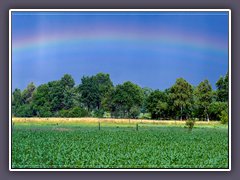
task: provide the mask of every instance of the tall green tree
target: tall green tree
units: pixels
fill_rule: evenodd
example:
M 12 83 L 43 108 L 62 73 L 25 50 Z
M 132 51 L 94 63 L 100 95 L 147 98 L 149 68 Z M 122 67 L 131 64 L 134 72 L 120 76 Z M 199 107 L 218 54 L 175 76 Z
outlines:
M 60 83 L 62 87 L 63 85 L 63 88 L 69 87 L 67 88 L 73 88 L 75 84 L 75 82 L 71 75 L 67 74 L 63 74 L 65 75 L 61 78 Z
M 76 98 L 75 95 L 76 97 L 76 92 L 74 87 L 75 83 L 75 82 L 71 75 L 67 74 L 66 74 L 61 78 L 60 82 L 60 86 L 62 86 L 62 98 L 61 96 L 59 101 L 61 102 L 60 108 L 62 105 L 62 109 L 66 109 L 65 110 L 73 108 L 74 104 L 74 98 Z
M 227 73 L 223 78 L 222 75 L 216 83 L 217 89 L 216 94 L 217 92 L 217 101 L 223 102 L 227 102 L 228 101 L 229 87 L 229 80 L 228 71 Z
M 95 110 L 99 110 L 101 108 L 103 100 L 109 92 L 113 87 L 113 84 L 110 78 L 109 74 L 98 73 L 97 75 L 89 77 L 87 75 L 85 78 L 85 76 L 81 79 L 81 83 L 79 86 L 79 91 L 81 95 L 81 100 L 85 106 L 86 106 L 89 111 Z
M 22 95 L 23 103 L 26 104 L 27 102 L 27 104 L 31 103 L 34 91 L 35 91 L 36 87 L 32 81 L 22 93 Z
M 97 109 L 101 109 L 103 99 L 106 97 L 113 87 L 113 84 L 110 78 L 109 74 L 99 73 L 94 76 L 93 77 L 95 82 L 97 86 L 99 97 L 100 95 L 99 101 L 97 101 Z
M 56 81 L 54 81 L 48 82 L 47 86 L 48 88 L 48 101 L 50 104 L 51 111 L 52 113 L 57 115 L 60 110 L 64 108 L 63 100 L 64 98 L 64 89 L 63 85 L 62 85 L 60 80 Z
M 147 99 L 146 105 L 147 109 L 151 114 L 152 119 L 158 119 L 162 117 L 166 117 L 167 112 L 167 105 L 166 100 L 167 102 L 167 97 L 165 93 L 159 90 L 156 90 L 152 92 Z
M 18 112 L 17 114 L 19 108 L 21 107 L 23 103 L 22 94 L 20 89 L 16 88 L 13 93 L 12 96 L 12 112 L 14 116 L 18 116 Z
M 172 98 L 174 107 L 178 110 L 180 111 L 180 120 L 182 120 L 183 114 L 183 113 L 185 109 L 190 107 L 192 103 L 193 95 L 193 88 L 187 81 L 182 78 L 178 78 L 175 83 L 171 88 L 171 90 L 170 97 Z
M 143 101 L 142 110 L 141 111 L 143 114 L 147 112 L 147 106 L 148 102 L 147 102 L 150 95 L 153 91 L 153 89 L 147 87 L 143 87 L 145 88 L 142 88 L 144 96 Z
M 81 101 L 86 108 L 87 106 L 87 110 L 90 111 L 95 110 L 97 106 L 99 101 L 100 101 L 100 94 L 98 90 L 97 84 L 95 82 L 93 77 L 83 76 L 81 80 L 81 84 L 79 85 L 79 89 L 81 100 Z
M 131 110 L 135 112 L 134 113 L 137 111 L 136 108 L 140 109 L 142 105 L 143 101 L 143 97 L 144 97 L 143 93 L 142 88 L 135 84 L 129 81 L 128 81 L 121 84 L 116 86 L 116 87 L 112 101 L 114 105 L 113 109 L 111 110 L 115 111 L 113 113 L 120 117 L 130 117 L 130 111 L 133 107 L 135 108 Z M 136 114 L 133 115 L 136 117 Z
M 196 98 L 196 102 L 200 110 L 202 110 L 202 111 L 205 116 L 207 121 L 209 121 L 209 109 L 213 99 L 213 95 L 212 88 L 208 80 L 204 80 L 196 87 L 195 92 Z
M 41 117 L 48 117 L 52 116 L 51 108 L 50 99 L 49 87 L 48 84 L 43 84 L 39 86 L 38 86 L 36 90 L 35 92 L 34 90 L 32 102 L 33 112 L 34 116 Z

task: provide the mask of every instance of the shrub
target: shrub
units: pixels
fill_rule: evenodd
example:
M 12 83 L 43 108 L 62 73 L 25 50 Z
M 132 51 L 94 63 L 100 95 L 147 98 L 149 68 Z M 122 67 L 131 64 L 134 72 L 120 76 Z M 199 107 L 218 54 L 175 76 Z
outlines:
M 109 112 L 104 112 L 104 113 L 103 117 L 106 118 L 111 118 L 111 113 Z
M 134 106 L 130 108 L 129 117 L 135 119 L 137 119 L 140 113 L 140 108 L 136 106 Z
M 185 127 L 189 129 L 189 130 L 193 130 L 191 129 L 193 128 L 195 124 L 195 120 L 191 119 L 190 119 L 186 120 L 186 122 Z
M 151 113 L 140 113 L 139 118 L 142 119 L 151 119 Z
M 98 109 L 100 110 L 96 110 L 92 112 L 92 116 L 95 117 L 99 118 L 103 118 L 104 114 L 104 110 L 102 109 Z
M 72 108 L 68 110 L 63 110 L 59 111 L 59 116 L 62 117 L 87 117 L 88 115 L 87 109 L 86 111 L 84 108 L 77 107 L 73 107 L 75 108 Z
M 222 111 L 220 117 L 222 125 L 223 124 L 227 124 L 228 122 L 228 114 L 227 110 L 223 110 L 225 111 Z

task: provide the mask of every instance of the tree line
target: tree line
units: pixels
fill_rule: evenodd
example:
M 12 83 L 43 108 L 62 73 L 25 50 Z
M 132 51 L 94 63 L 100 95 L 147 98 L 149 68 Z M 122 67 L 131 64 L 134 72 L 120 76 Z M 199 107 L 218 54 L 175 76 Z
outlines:
M 211 85 L 208 80 L 201 81 L 199 85 L 195 87 L 182 78 L 178 78 L 173 86 L 162 91 L 145 87 L 143 88 L 129 81 L 123 83 L 115 86 L 111 80 L 109 74 L 99 73 L 92 76 L 82 76 L 80 85 L 75 85 L 75 82 L 71 75 L 66 74 L 59 80 L 49 82 L 36 87 L 32 81 L 23 91 L 16 88 L 12 94 L 12 115 L 16 117 L 98 117 L 102 118 L 106 117 L 117 118 L 132 118 L 165 119 L 188 119 L 192 118 L 202 120 L 219 120 L 228 118 L 228 72 L 225 76 L 221 76 L 216 83 L 216 90 L 213 90 Z

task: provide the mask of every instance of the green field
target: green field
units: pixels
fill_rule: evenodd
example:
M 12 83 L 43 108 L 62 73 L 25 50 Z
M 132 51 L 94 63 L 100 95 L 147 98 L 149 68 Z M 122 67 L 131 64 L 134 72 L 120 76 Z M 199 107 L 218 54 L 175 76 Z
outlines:
M 13 127 L 12 136 L 12 168 L 228 168 L 228 127 L 221 125 L 196 125 L 191 132 L 182 125 L 139 124 L 138 131 L 135 123 L 125 123 L 120 124 L 110 123 L 101 123 L 101 127 L 99 131 L 98 123 L 40 123 L 15 122 Z

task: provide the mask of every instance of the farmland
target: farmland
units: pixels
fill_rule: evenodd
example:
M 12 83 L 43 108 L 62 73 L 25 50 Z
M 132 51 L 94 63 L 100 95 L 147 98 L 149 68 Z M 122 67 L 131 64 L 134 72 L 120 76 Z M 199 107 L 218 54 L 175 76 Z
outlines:
M 184 122 L 176 121 L 163 121 L 139 120 L 119 119 L 115 120 L 111 119 L 80 118 L 66 119 L 52 118 L 48 119 L 20 118 L 13 119 L 12 143 L 12 168 L 228 168 L 228 127 L 217 122 L 205 123 L 207 122 L 197 122 L 192 131 L 184 127 Z M 138 129 L 136 124 L 138 121 Z

